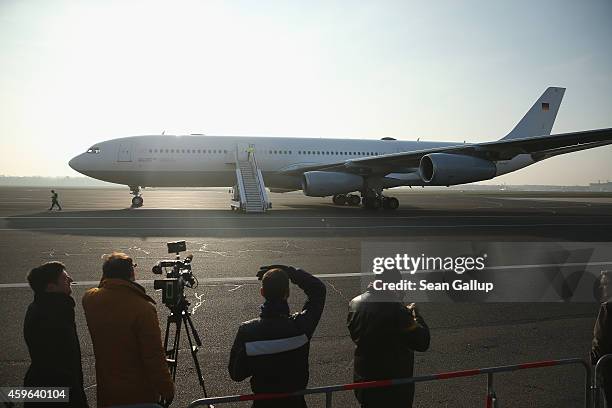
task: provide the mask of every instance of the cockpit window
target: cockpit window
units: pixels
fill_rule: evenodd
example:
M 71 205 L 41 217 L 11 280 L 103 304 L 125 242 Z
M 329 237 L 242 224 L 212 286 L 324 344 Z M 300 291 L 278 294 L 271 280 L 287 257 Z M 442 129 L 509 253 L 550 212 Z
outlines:
M 87 153 L 95 154 L 99 154 L 100 152 L 100 148 L 96 146 L 92 147 L 87 150 Z

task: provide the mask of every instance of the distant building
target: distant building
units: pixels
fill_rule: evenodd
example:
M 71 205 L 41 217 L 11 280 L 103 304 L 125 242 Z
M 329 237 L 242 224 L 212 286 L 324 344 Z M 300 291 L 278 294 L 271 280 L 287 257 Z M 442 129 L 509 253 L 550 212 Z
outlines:
M 612 192 L 612 182 L 610 181 L 606 181 L 608 182 L 604 182 L 590 183 L 589 188 L 589 190 L 593 191 L 604 192 Z

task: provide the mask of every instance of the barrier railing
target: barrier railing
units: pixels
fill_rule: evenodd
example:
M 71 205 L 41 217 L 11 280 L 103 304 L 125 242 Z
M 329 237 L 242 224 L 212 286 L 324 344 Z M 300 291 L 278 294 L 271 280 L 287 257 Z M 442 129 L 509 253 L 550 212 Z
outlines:
M 493 375 L 497 373 L 574 364 L 581 365 L 585 371 L 585 394 L 584 398 L 585 408 L 591 408 L 591 373 L 589 364 L 584 360 L 577 358 L 562 359 L 542 361 L 511 365 L 446 372 L 400 379 L 393 379 L 362 382 L 310 388 L 290 393 L 252 394 L 227 396 L 206 398 L 193 401 L 188 407 L 192 407 L 249 401 L 277 399 L 314 394 L 325 394 L 325 408 L 332 408 L 332 396 L 334 392 L 347 391 L 358 389 L 381 388 L 421 382 L 426 382 L 481 375 L 487 374 L 487 383 L 486 408 L 492 408 L 497 407 L 497 398 L 493 388 Z
M 610 364 L 610 360 L 612 360 L 612 354 L 608 354 L 601 357 L 597 362 L 595 366 L 594 374 L 593 379 L 593 387 L 592 389 L 593 393 L 592 397 L 593 401 L 593 408 L 600 408 L 601 390 L 601 386 L 600 381 L 601 377 L 600 373 L 604 364 Z

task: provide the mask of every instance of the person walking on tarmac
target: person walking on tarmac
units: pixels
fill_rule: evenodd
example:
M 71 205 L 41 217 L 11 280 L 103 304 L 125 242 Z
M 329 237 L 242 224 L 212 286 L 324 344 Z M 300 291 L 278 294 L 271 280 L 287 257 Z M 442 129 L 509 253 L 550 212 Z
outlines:
M 259 318 L 247 321 L 240 325 L 231 351 L 228 369 L 231 378 L 235 381 L 241 381 L 249 377 L 253 393 L 269 393 L 292 392 L 306 388 L 309 376 L 309 351 L 310 341 L 317 326 L 324 308 L 326 293 L 326 288 L 322 281 L 303 270 L 283 265 L 262 266 L 257 276 L 262 282 L 260 293 L 265 299 Z M 282 407 L 287 408 L 303 408 L 307 406 L 303 396 L 289 398 L 254 401 L 253 407 L 258 408 Z M 290 281 L 303 290 L 307 298 L 301 312 L 291 314 L 287 301 L 290 293 L 289 286 Z
M 48 211 L 52 211 L 55 206 L 57 206 L 59 211 L 63 210 L 62 209 L 59 203 L 58 198 L 58 194 L 53 190 L 51 190 L 52 195 L 51 198 L 51 206 Z
M 424 352 L 429 348 L 430 334 L 428 326 L 414 303 L 407 306 L 401 302 L 401 292 L 375 290 L 371 283 L 366 292 L 351 300 L 347 320 L 348 328 L 352 339 L 356 346 L 354 358 L 354 378 L 356 382 L 412 377 L 414 369 L 414 351 Z M 412 407 L 414 396 L 414 383 L 391 387 L 356 390 L 356 396 L 362 407 L 367 408 L 379 407 L 390 408 L 398 407 L 407 408 Z M 400 282 L 402 278 L 398 270 L 386 270 L 379 276 L 382 281 L 388 283 Z

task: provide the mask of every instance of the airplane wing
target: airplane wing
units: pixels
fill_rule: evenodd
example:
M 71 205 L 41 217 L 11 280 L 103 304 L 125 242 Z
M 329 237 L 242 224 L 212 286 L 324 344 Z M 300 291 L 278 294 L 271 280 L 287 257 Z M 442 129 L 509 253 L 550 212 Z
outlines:
M 612 128 L 601 129 L 550 135 L 529 137 L 517 139 L 506 139 L 490 142 L 465 144 L 415 151 L 395 153 L 377 156 L 352 159 L 338 162 L 314 165 L 299 165 L 291 166 L 280 171 L 281 173 L 289 175 L 298 175 L 310 171 L 325 171 L 346 172 L 360 174 L 373 174 L 406 173 L 414 172 L 418 169 L 421 158 L 427 154 L 436 153 L 446 153 L 472 156 L 494 161 L 509 160 L 520 154 L 530 154 L 535 162 L 561 154 L 612 144 Z

